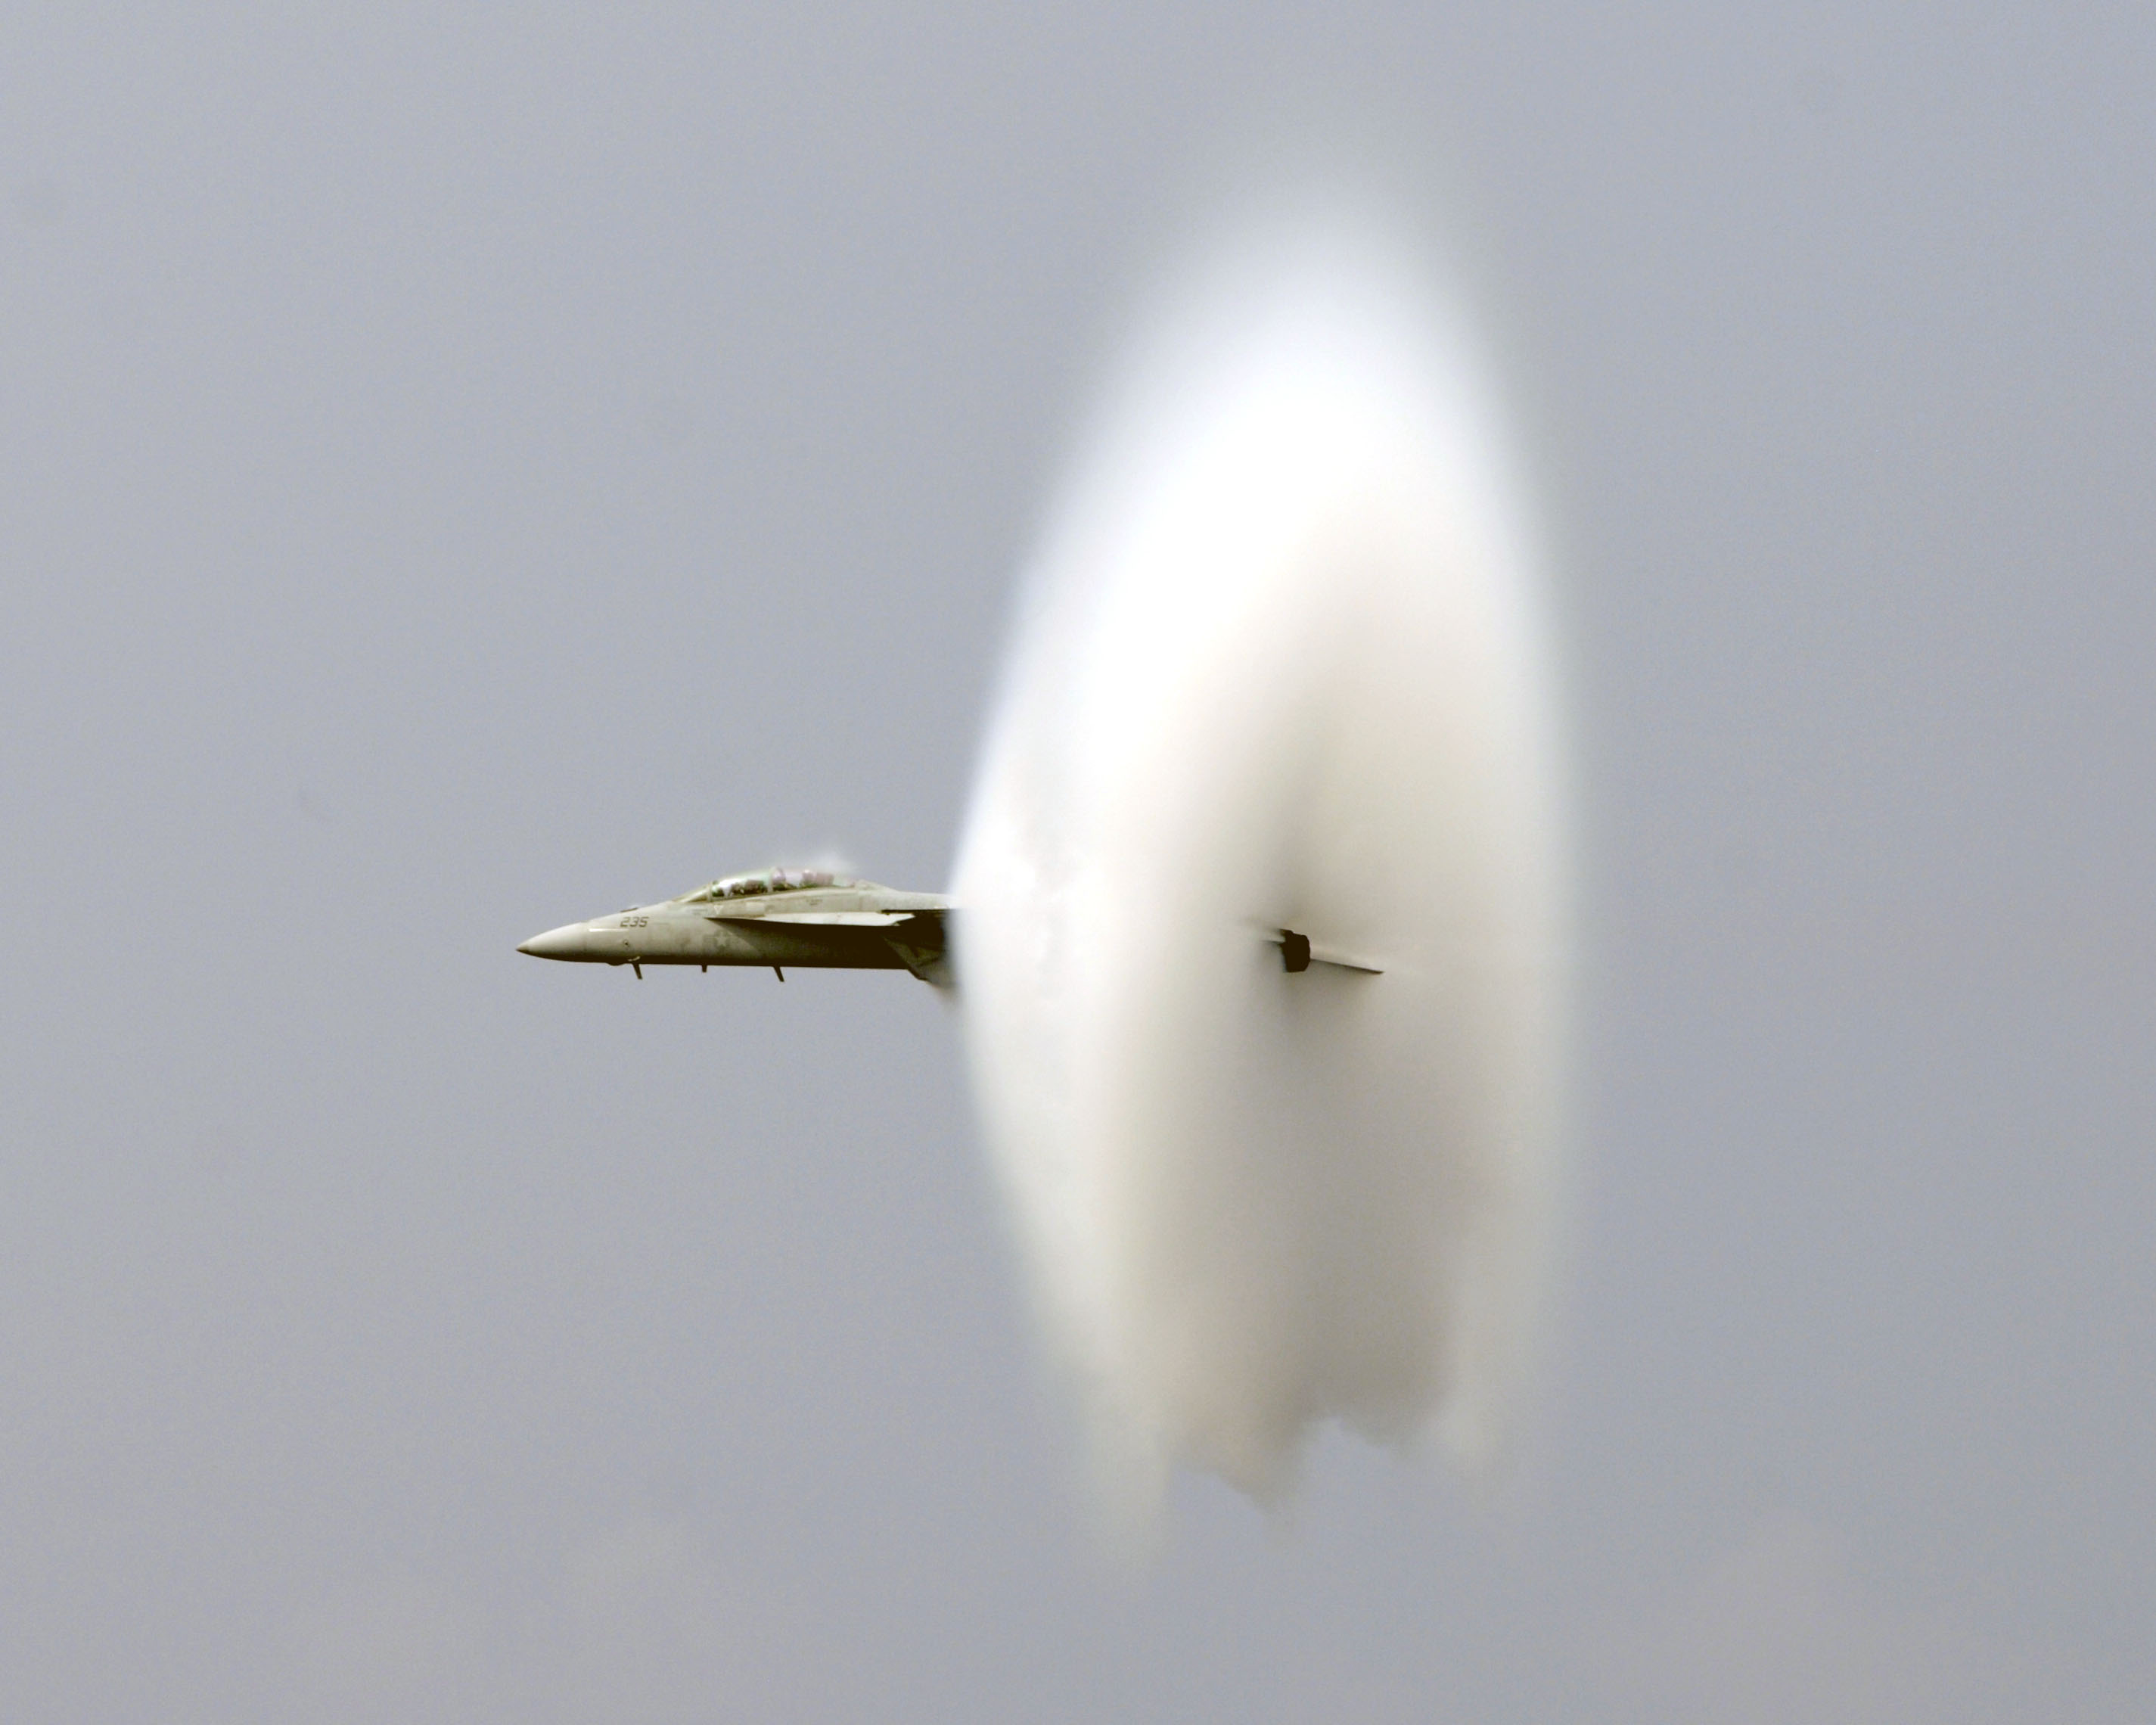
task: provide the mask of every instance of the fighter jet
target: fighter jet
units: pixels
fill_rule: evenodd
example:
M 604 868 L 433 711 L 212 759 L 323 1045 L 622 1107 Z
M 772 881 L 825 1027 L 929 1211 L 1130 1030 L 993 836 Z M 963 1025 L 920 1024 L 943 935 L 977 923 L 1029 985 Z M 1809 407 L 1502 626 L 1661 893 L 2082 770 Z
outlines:
M 901 969 L 937 987 L 952 986 L 945 920 L 952 903 L 943 896 L 898 891 L 875 883 L 819 870 L 770 870 L 719 879 L 675 898 L 556 928 L 521 942 L 517 951 L 538 957 L 631 967 L 640 981 L 645 964 L 770 968 L 783 983 L 785 967 Z
M 677 897 L 551 930 L 521 943 L 519 952 L 552 959 L 630 967 L 640 981 L 644 964 L 770 968 L 783 983 L 785 967 L 901 969 L 940 988 L 953 986 L 946 924 L 953 901 L 940 895 L 907 892 L 826 871 L 773 870 L 721 878 Z M 1281 948 L 1284 970 L 1300 974 L 1315 963 L 1372 975 L 1383 968 L 1285 928 L 1260 928 L 1262 937 Z

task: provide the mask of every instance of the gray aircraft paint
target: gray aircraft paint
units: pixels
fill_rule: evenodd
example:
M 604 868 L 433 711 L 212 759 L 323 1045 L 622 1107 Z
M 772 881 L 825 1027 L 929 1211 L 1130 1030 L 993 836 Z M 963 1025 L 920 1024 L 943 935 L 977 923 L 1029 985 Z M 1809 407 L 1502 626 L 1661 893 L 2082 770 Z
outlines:
M 559 961 L 632 967 L 640 975 L 644 965 L 768 968 L 831 968 L 902 970 L 939 987 L 951 984 L 944 917 L 952 902 L 940 895 L 900 891 L 870 881 L 832 877 L 788 882 L 781 870 L 760 875 L 728 877 L 677 897 L 562 926 L 521 942 L 519 952 Z

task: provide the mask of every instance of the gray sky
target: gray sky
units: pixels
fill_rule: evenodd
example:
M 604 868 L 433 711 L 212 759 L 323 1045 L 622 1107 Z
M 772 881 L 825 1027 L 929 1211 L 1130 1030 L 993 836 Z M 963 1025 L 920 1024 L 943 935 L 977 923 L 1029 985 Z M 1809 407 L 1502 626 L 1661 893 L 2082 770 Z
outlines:
M 0 23 L 0 879 L 14 918 L 0 1047 L 0 1713 L 33 1719 L 2081 1720 L 2156 1711 L 2156 1371 L 2152 1371 L 2150 660 L 2156 24 L 2132 8 L 1499 5 L 1454 7 L 660 9 L 14 8 Z M 1525 1466 L 1495 1507 L 1343 1440 L 1322 1445 L 1293 1527 L 1191 1481 L 1155 1572 L 1118 1580 L 1087 1546 L 937 999 L 901 978 L 571 973 L 511 952 L 533 930 L 829 845 L 878 879 L 933 886 L 947 869 L 1007 593 L 1133 271 L 1188 213 L 1188 187 L 1328 116 L 1467 209 L 1558 524 L 1590 893 L 1578 1118 L 1589 1179 L 1560 1365 Z

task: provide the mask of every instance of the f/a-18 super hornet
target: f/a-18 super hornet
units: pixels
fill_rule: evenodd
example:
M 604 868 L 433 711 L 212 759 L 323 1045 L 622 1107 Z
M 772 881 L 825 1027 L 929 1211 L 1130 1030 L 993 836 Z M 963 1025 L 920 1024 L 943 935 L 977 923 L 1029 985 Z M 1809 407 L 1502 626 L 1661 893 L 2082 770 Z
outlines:
M 632 968 L 640 980 L 645 964 L 770 968 L 783 982 L 785 968 L 901 969 L 939 988 L 953 985 L 946 923 L 953 901 L 940 895 L 906 892 L 827 871 L 775 869 L 722 878 L 678 897 L 558 927 L 525 941 L 516 950 L 533 957 Z M 1316 964 L 1375 974 L 1382 967 L 1322 944 L 1294 930 L 1263 928 L 1262 936 L 1281 948 L 1284 970 L 1296 974 Z
M 939 895 L 906 892 L 826 871 L 773 869 L 720 879 L 675 898 L 556 928 L 524 942 L 517 950 L 538 957 L 631 967 L 641 980 L 644 964 L 772 968 L 783 983 L 786 967 L 899 969 L 940 988 L 952 985 L 945 922 L 952 901 Z

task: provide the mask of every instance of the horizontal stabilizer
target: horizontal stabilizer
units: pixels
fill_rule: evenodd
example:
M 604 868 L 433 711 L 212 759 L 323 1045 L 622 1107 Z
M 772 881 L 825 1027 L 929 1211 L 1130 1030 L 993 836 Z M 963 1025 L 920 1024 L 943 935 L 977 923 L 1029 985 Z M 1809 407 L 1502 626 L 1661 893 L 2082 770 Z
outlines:
M 1292 930 L 1279 929 L 1270 937 L 1271 942 L 1281 947 L 1284 968 L 1291 973 L 1301 973 L 1314 963 L 1369 974 L 1383 974 L 1383 968 L 1359 956 L 1352 956 L 1328 944 L 1314 942 L 1307 937 Z

